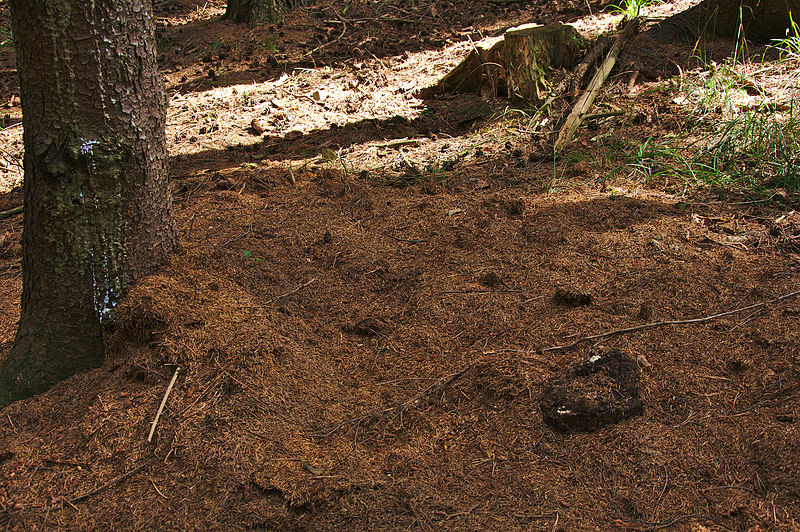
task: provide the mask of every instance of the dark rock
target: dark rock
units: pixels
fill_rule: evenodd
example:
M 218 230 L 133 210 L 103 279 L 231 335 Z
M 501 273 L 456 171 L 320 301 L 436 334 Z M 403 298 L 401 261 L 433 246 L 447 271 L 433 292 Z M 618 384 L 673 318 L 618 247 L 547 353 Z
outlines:
M 480 276 L 478 280 L 480 284 L 489 288 L 496 289 L 502 288 L 505 284 L 496 272 L 488 272 Z
M 572 307 L 587 306 L 592 303 L 592 296 L 588 293 L 581 292 L 572 288 L 558 287 L 555 293 L 552 300 L 555 304 L 565 306 Z

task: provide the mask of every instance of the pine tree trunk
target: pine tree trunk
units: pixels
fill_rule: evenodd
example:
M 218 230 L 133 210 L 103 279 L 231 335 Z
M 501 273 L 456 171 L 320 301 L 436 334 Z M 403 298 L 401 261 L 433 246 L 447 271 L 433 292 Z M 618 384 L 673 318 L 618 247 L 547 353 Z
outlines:
M 0 373 L 0 405 L 43 391 L 65 377 L 103 362 L 103 332 L 111 321 L 114 307 L 134 280 L 154 270 L 178 245 L 166 170 L 165 116 L 166 106 L 163 85 L 157 66 L 151 1 L 11 0 L 11 8 L 22 99 L 25 153 L 22 309 L 15 344 Z
M 658 37 L 693 39 L 705 34 L 734 38 L 743 34 L 748 39 L 764 42 L 785 37 L 790 24 L 789 13 L 791 12 L 795 23 L 800 22 L 800 0 L 703 0 L 699 4 L 664 21 L 652 33 Z
M 288 11 L 302 4 L 302 0 L 228 0 L 224 17 L 236 23 L 248 23 L 252 24 L 261 23 L 275 23 L 280 22 Z

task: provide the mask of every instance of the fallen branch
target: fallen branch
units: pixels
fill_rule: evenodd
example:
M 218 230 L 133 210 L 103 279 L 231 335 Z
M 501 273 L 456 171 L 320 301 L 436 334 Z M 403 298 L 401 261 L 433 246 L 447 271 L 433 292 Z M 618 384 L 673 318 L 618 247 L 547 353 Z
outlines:
M 115 485 L 145 468 L 149 464 L 145 463 L 136 467 L 133 469 L 119 476 L 96 489 L 74 497 L 66 501 L 70 505 L 83 501 L 98 494 Z
M 175 371 L 171 380 L 166 390 L 151 426 L 147 441 L 151 442 L 155 430 L 167 400 L 172 390 L 176 380 L 180 367 L 176 367 Z
M 572 343 L 563 345 L 545 348 L 542 352 L 556 351 L 569 349 L 587 341 L 595 340 L 626 333 L 659 327 L 669 325 L 682 325 L 704 323 L 718 319 L 727 316 L 762 307 L 800 295 L 800 290 L 779 296 L 771 300 L 712 315 L 699 318 L 690 319 L 653 322 L 638 326 L 614 330 L 590 336 L 583 337 Z
M 606 57 L 584 93 L 579 99 L 570 113 L 560 131 L 554 146 L 554 153 L 558 154 L 569 143 L 591 107 L 600 89 L 612 70 L 623 47 L 636 31 L 639 25 L 638 20 L 634 19 L 627 23 L 624 29 L 612 46 Z
M 610 44 L 610 39 L 603 35 L 599 37 L 595 45 L 579 64 L 574 69 L 572 74 L 565 79 L 571 89 L 577 91 L 588 69 L 608 48 Z
M 18 214 L 23 213 L 24 207 L 23 205 L 22 205 L 6 211 L 0 211 L 0 219 L 4 219 Z

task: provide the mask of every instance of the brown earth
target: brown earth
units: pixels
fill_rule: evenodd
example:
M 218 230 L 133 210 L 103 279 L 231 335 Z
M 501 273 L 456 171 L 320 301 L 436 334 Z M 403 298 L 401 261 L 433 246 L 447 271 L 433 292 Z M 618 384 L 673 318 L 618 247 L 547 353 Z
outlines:
M 0 524 L 9 529 L 510 530 L 798 530 L 800 513 L 800 298 L 775 299 L 798 290 L 800 218 L 795 191 L 775 191 L 777 201 L 693 191 L 677 180 L 643 181 L 608 172 L 620 159 L 610 147 L 676 131 L 685 122 L 684 110 L 658 80 L 672 75 L 668 61 L 644 46 L 634 47 L 603 91 L 596 113 L 623 107 L 625 115 L 589 122 L 569 155 L 555 162 L 546 156 L 553 126 L 538 127 L 502 100 L 455 94 L 423 101 L 413 95 L 463 58 L 473 40 L 521 22 L 573 21 L 590 37 L 614 26 L 599 2 L 395 2 L 318 4 L 301 8 L 279 27 L 238 27 L 220 20 L 222 2 L 161 2 L 159 37 L 171 101 L 168 129 L 182 249 L 162 271 L 137 285 L 119 309 L 105 366 L 71 378 L 43 394 L 0 411 Z M 615 349 L 639 364 L 644 414 L 590 433 L 558 433 L 543 422 L 540 401 L 546 389 L 593 353 Z M 19 311 L 21 215 L 0 220 L 0 347 L 10 351 Z M 9 162 L 0 211 L 19 205 L 19 128 L 0 131 Z M 598 333 L 674 320 L 706 317 L 737 309 L 747 309 L 694 324 L 654 326 L 554 349 Z M 151 443 L 145 441 L 168 383 L 178 373 Z M 661 44 L 685 61 L 693 44 Z M 8 81 L 9 123 L 19 114 Z

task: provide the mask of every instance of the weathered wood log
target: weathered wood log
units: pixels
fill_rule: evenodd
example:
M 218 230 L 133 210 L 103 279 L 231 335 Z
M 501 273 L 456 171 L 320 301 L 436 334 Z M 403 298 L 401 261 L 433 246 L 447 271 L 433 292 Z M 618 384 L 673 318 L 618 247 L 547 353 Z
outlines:
M 497 94 L 538 106 L 544 101 L 550 91 L 548 76 L 551 69 L 572 68 L 577 62 L 586 44 L 585 40 L 572 26 L 561 24 L 547 26 L 529 24 L 508 29 L 503 36 L 484 39 L 473 45 L 473 49 L 466 58 L 435 85 L 420 92 L 424 98 L 439 93 L 468 92 Z
M 628 21 L 623 31 L 617 39 L 584 93 L 579 99 L 565 121 L 554 144 L 554 153 L 558 154 L 571 140 L 574 134 L 591 107 L 600 89 L 610 73 L 620 52 L 625 44 L 638 30 L 639 24 L 638 18 Z

